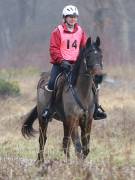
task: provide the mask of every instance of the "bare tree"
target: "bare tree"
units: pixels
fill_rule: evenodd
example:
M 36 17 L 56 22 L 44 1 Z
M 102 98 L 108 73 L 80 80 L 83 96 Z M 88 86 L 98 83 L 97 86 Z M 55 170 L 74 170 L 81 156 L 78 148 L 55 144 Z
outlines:
M 20 27 L 23 27 L 25 25 L 27 16 L 27 8 L 28 8 L 27 4 L 27 0 L 18 0 L 19 14 L 19 21 Z
M 32 0 L 32 10 L 31 17 L 33 21 L 35 20 L 36 16 L 37 2 L 37 0 Z

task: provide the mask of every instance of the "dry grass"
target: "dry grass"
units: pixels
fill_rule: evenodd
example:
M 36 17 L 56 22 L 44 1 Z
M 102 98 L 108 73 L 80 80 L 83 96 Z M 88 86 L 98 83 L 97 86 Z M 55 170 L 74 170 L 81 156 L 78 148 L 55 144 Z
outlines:
M 116 81 L 113 83 L 104 82 L 100 91 L 100 100 L 107 112 L 108 118 L 103 121 L 94 121 L 93 123 L 91 137 L 91 152 L 88 157 L 84 162 L 78 162 L 74 154 L 74 149 L 72 145 L 71 150 L 71 161 L 67 163 L 63 154 L 61 147 L 63 133 L 62 124 L 54 120 L 49 126 L 48 133 L 48 142 L 47 140 L 45 155 L 46 159 L 45 164 L 39 168 L 34 167 L 34 161 L 36 158 L 38 150 L 38 134 L 34 139 L 26 140 L 22 137 L 20 132 L 22 121 L 21 117 L 28 112 L 36 104 L 36 87 L 39 76 L 37 73 L 35 75 L 19 76 L 12 77 L 16 80 L 18 80 L 21 88 L 22 95 L 15 98 L 0 98 L 0 125 L 0 180 L 13 179 L 21 180 L 32 179 L 59 179 L 64 180 L 68 179 L 79 180 L 86 180 L 90 179 L 97 180 L 109 180 L 113 179 L 126 180 L 130 180 L 135 179 L 135 145 L 134 141 L 135 137 L 135 123 L 134 119 L 135 115 L 135 90 L 134 67 L 129 66 L 127 67 L 115 67 L 115 69 L 108 67 L 106 69 L 108 75 Z M 38 129 L 38 123 L 36 122 L 34 126 Z

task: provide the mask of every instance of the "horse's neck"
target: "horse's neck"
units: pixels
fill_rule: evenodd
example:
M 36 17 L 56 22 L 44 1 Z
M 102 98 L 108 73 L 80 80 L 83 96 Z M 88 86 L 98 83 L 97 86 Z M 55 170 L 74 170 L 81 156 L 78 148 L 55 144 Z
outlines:
M 87 75 L 80 74 L 77 81 L 76 88 L 77 90 L 83 97 L 87 97 L 89 94 L 92 87 L 92 79 L 89 75 L 85 74 Z
M 87 98 L 90 94 L 90 92 L 92 88 L 92 79 L 91 75 L 86 72 L 86 66 L 84 62 L 84 60 L 81 64 L 78 75 L 78 77 L 76 85 L 77 90 L 79 93 L 83 98 Z

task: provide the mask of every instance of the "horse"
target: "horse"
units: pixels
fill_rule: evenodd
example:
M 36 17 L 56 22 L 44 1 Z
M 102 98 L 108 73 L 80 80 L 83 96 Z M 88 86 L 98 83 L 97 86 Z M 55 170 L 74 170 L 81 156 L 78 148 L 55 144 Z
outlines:
M 59 77 L 56 84 L 57 89 L 55 95 L 55 99 L 53 103 L 53 114 L 52 118 L 61 121 L 63 124 L 64 135 L 63 140 L 63 149 L 65 154 L 68 160 L 70 157 L 70 146 L 71 138 L 75 148 L 75 152 L 78 158 L 86 158 L 89 153 L 91 127 L 92 125 L 93 116 L 95 105 L 95 101 L 93 89 L 93 77 L 96 75 L 102 76 L 102 66 L 101 68 L 102 60 L 102 51 L 100 47 L 100 39 L 98 36 L 95 41 L 92 41 L 90 37 L 88 37 L 85 47 L 81 49 L 76 63 L 73 68 L 73 72 L 76 72 L 76 79 L 71 84 L 71 76 L 64 74 Z M 36 162 L 40 164 L 44 162 L 44 149 L 47 138 L 47 132 L 48 122 L 44 121 L 42 117 L 42 113 L 44 109 L 46 104 L 46 100 L 44 92 L 44 88 L 46 84 L 45 76 L 42 76 L 38 83 L 37 90 L 37 104 L 31 111 L 23 123 L 21 131 L 23 136 L 29 136 L 27 137 L 33 136 L 35 131 L 32 126 L 37 117 L 39 121 L 39 148 L 38 157 Z M 81 131 L 81 136 L 80 138 L 79 131 L 79 126 Z

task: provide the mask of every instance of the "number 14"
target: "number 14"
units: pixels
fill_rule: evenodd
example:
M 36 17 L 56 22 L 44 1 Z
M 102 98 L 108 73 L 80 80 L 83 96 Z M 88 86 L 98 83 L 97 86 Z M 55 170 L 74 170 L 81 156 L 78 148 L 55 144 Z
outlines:
M 75 47 L 76 50 L 77 46 L 77 40 L 76 40 L 72 43 L 71 47 Z M 67 40 L 67 49 L 71 48 L 70 47 L 70 40 Z

